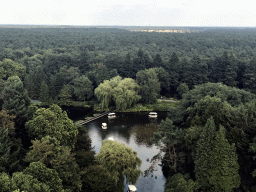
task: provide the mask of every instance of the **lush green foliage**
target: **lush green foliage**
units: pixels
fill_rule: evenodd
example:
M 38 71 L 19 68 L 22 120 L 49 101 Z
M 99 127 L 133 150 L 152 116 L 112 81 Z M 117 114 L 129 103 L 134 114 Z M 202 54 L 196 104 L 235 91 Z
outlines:
M 41 84 L 40 93 L 40 98 L 39 96 L 40 101 L 45 102 L 46 102 L 50 99 L 49 96 L 49 90 L 48 86 L 44 80 Z
M 18 76 L 11 76 L 13 77 L 9 77 L 7 81 L 7 86 L 5 86 L 1 94 L 2 96 L 3 103 L 2 107 L 4 110 L 8 110 L 10 114 L 15 115 L 17 120 L 22 121 L 26 121 L 27 117 L 27 108 L 30 104 L 30 100 L 27 93 L 26 89 L 24 89 L 23 84 L 23 83 Z
M 89 78 L 85 76 L 80 76 L 82 77 L 76 77 L 78 78 L 74 79 L 74 93 L 78 100 L 81 101 L 89 100 L 93 95 L 93 88 L 92 83 L 89 79 Z
M 220 128 L 218 132 L 214 141 L 213 148 L 211 154 L 210 161 L 210 165 L 211 167 L 209 171 L 210 176 L 209 179 L 209 183 L 213 185 L 214 191 L 223 191 L 232 192 L 234 188 L 235 188 L 239 187 L 240 183 L 240 179 L 238 171 L 239 169 L 239 165 L 237 161 L 238 159 L 237 157 L 235 144 L 230 145 L 228 141 L 225 136 L 225 128 L 221 125 Z
M 62 111 L 62 110 L 59 106 L 55 105 L 51 105 L 49 109 L 42 108 L 37 110 L 34 115 L 33 119 L 27 122 L 26 124 L 26 128 L 28 131 L 31 137 L 38 139 L 42 139 L 44 137 L 48 135 L 52 137 L 55 137 L 59 141 L 61 145 L 68 146 L 72 148 L 74 147 L 75 142 L 78 131 L 76 127 L 73 123 L 68 117 L 66 113 Z
M 181 151 L 180 147 L 181 147 L 183 131 L 180 129 L 174 126 L 172 121 L 168 118 L 164 121 L 163 119 L 159 127 L 158 133 L 154 133 L 152 140 L 160 149 L 160 156 L 162 152 L 165 152 L 165 157 L 159 159 L 164 159 L 167 163 L 171 170 L 177 173 L 178 170 L 180 166 L 183 162 L 184 155 Z
M 194 158 L 195 166 L 195 172 L 196 180 L 204 191 L 211 189 L 211 185 L 209 182 L 210 176 L 210 169 L 215 165 L 211 164 L 211 158 L 210 158 L 212 153 L 214 141 L 214 139 L 216 135 L 216 130 L 214 121 L 212 117 L 208 119 L 206 124 L 201 132 L 199 140 L 197 141 L 197 145 L 195 159 Z
M 157 98 L 158 98 L 160 90 L 160 84 L 156 73 L 154 69 L 150 68 L 152 69 L 147 69 L 139 71 L 136 75 L 136 81 L 137 83 L 140 87 L 140 94 L 142 98 L 142 102 L 147 103 L 155 103 Z
M 33 162 L 22 172 L 25 174 L 31 175 L 32 176 L 38 180 L 40 182 L 44 183 L 49 186 L 49 190 L 57 191 L 61 191 L 62 189 L 62 181 L 59 177 L 57 172 L 54 170 L 48 168 L 43 164 L 40 162 Z
M 5 79 L 5 80 L 12 76 L 17 76 L 21 79 L 24 79 L 25 75 L 25 66 L 19 63 L 16 63 L 10 59 L 5 59 L 1 62 L 0 63 L 0 79 Z
M 132 78 L 127 78 L 123 79 L 119 76 L 117 76 L 109 80 L 105 80 L 103 84 L 102 82 L 95 90 L 95 94 L 97 98 L 100 102 L 100 105 L 101 109 L 107 109 L 111 101 L 113 100 L 116 106 L 117 110 L 124 110 L 130 107 L 136 103 L 140 98 L 139 94 L 138 96 L 139 87 Z
M 38 162 L 38 161 L 42 163 L 47 167 L 52 169 L 57 172 L 60 178 L 63 182 L 62 183 L 64 188 L 69 190 L 74 191 L 81 189 L 81 183 L 79 171 L 79 167 L 77 164 L 73 153 L 71 153 L 71 148 L 67 146 L 62 146 L 59 141 L 55 138 L 54 138 L 47 136 L 39 140 L 32 141 L 32 144 L 31 149 L 27 154 L 25 161 L 30 162 Z
M 183 192 L 192 192 L 196 191 L 197 187 L 196 183 L 191 179 L 190 179 L 188 174 L 184 175 L 183 175 L 180 173 L 174 175 L 173 176 L 168 178 L 167 184 L 165 192 L 178 192 L 176 191 Z
M 140 176 L 141 175 L 141 171 L 139 169 L 140 166 L 142 161 L 137 157 L 137 153 L 133 151 L 128 147 L 123 144 L 121 144 L 116 141 L 109 141 L 105 140 L 102 142 L 102 146 L 99 153 L 97 155 L 97 161 L 109 170 L 110 174 L 110 177 L 117 183 L 120 178 L 120 176 L 125 175 L 128 183 L 129 182 L 135 184 L 137 180 Z
M 121 27 L 113 28 L 1 28 L 0 33 L 0 101 L 1 109 L 8 110 L 11 117 L 3 112 L 1 116 L 1 169 L 11 175 L 1 173 L 0 186 L 5 190 L 49 191 L 58 179 L 51 183 L 44 182 L 31 173 L 42 168 L 56 178 L 55 171 L 63 183 L 55 185 L 66 190 L 101 191 L 105 189 L 109 191 L 115 190 L 113 179 L 123 179 L 110 177 L 111 169 L 95 163 L 94 155 L 88 137 L 78 131 L 64 113 L 56 106 L 49 109 L 38 109 L 34 106 L 30 106 L 30 98 L 43 100 L 45 105 L 56 104 L 70 106 L 93 106 L 105 109 L 112 107 L 124 111 L 134 110 L 143 111 L 167 110 L 167 106 L 155 100 L 161 96 L 182 98 L 180 104 L 171 108 L 169 118 L 162 122 L 158 134 L 154 135 L 155 142 L 162 141 L 161 152 L 163 152 L 164 166 L 170 168 L 166 191 L 182 191 L 205 190 L 231 191 L 236 187 L 241 191 L 254 191 L 256 182 L 255 139 L 256 107 L 254 94 L 256 89 L 255 78 L 256 44 L 254 28 L 186 28 L 192 33 L 154 33 L 129 31 L 140 27 Z M 207 137 L 205 131 L 210 117 L 214 122 L 214 126 L 218 129 L 222 125 L 225 130 L 217 131 L 218 138 L 212 135 L 213 143 L 201 139 Z M 219 162 L 230 169 L 221 177 L 221 166 L 210 167 L 200 161 L 200 156 L 206 162 Z M 27 150 L 26 161 L 35 163 L 39 161 L 45 165 L 32 166 L 23 162 Z M 207 184 L 198 182 L 203 174 L 207 175 Z M 237 173 L 236 154 L 239 167 L 240 185 L 237 181 Z M 204 143 L 212 149 L 212 153 L 203 147 Z M 31 174 L 25 173 L 26 168 L 30 169 Z M 139 100 L 145 103 L 135 105 Z M 102 173 L 96 178 L 98 172 Z M 27 122 L 26 129 L 23 125 Z

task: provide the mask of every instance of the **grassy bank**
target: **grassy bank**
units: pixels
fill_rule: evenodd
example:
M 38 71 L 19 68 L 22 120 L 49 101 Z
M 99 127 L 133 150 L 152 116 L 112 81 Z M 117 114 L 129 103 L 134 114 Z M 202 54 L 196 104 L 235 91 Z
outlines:
M 168 108 L 173 107 L 177 107 L 175 106 L 179 105 L 179 102 L 166 101 L 158 100 L 157 101 L 157 102 L 153 104 L 138 104 L 135 106 L 124 111 L 121 112 L 134 112 L 151 111 L 168 111 Z

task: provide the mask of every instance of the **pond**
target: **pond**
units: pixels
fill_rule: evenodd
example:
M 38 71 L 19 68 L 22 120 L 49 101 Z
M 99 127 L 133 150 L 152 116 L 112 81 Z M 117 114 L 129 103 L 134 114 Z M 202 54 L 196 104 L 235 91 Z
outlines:
M 139 113 L 117 113 L 117 118 L 109 120 L 107 116 L 102 117 L 90 123 L 86 124 L 86 126 L 88 133 L 92 140 L 92 147 L 93 145 L 96 153 L 100 151 L 101 144 L 104 139 L 108 139 L 111 137 L 116 141 L 120 142 L 125 144 L 137 152 L 137 156 L 142 160 L 141 172 L 146 170 L 153 164 L 146 160 L 148 158 L 150 159 L 159 152 L 158 148 L 150 142 L 150 138 L 152 137 L 154 132 L 158 131 L 158 126 L 162 119 L 166 119 L 167 113 L 165 112 L 159 112 L 157 118 L 149 118 L 148 113 L 142 112 L 144 113 Z M 146 177 L 141 176 L 136 184 L 137 192 L 164 192 L 165 178 L 162 173 L 161 167 L 157 164 L 161 164 L 161 161 L 157 161 L 154 165 L 154 169 L 153 174 Z M 107 123 L 107 129 L 103 130 L 101 127 L 101 123 Z M 126 183 L 124 191 L 126 192 L 128 183 L 127 185 Z

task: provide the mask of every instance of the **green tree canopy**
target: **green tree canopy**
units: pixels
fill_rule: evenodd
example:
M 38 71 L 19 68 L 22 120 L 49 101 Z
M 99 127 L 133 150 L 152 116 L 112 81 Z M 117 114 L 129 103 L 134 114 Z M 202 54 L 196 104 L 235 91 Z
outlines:
M 58 173 L 59 177 L 62 181 L 63 187 L 65 189 L 69 189 L 72 191 L 77 191 L 81 189 L 81 182 L 79 173 L 79 169 L 74 156 L 76 155 L 71 153 L 71 148 L 67 146 L 62 146 L 58 140 L 54 137 L 51 137 L 47 136 L 39 140 L 32 141 L 32 144 L 31 149 L 27 154 L 25 160 L 27 162 L 38 162 L 38 161 L 42 163 L 48 168 L 52 169 Z M 59 181 L 56 175 L 54 174 L 56 178 L 56 182 L 60 182 Z
M 109 80 L 105 80 L 103 84 L 102 82 L 95 90 L 95 94 L 100 104 L 101 109 L 107 109 L 112 100 L 115 103 L 117 110 L 122 110 L 126 109 L 130 107 L 137 102 L 140 98 L 140 96 L 138 96 L 139 88 L 139 87 L 133 79 L 129 78 L 122 79 L 119 75 Z
M 184 93 L 185 95 L 189 90 L 189 89 L 186 83 L 180 83 L 178 87 L 177 86 L 177 91 L 182 99 Z
M 209 179 L 209 183 L 214 186 L 215 187 L 213 187 L 215 191 L 219 191 L 232 192 L 234 188 L 235 188 L 239 187 L 240 183 L 240 177 L 238 172 L 239 170 L 238 157 L 237 157 L 235 144 L 230 145 L 228 141 L 225 137 L 225 128 L 221 125 L 220 128 L 218 132 L 214 141 L 213 147 L 210 158 L 209 157 L 210 163 L 210 167 L 211 165 L 209 172 L 210 176 Z
M 160 84 L 161 95 L 163 95 L 167 94 L 170 90 L 171 79 L 170 74 L 162 67 L 158 67 L 160 68 L 154 68 L 156 73 L 157 73 L 157 76 L 159 80 Z
M 10 174 L 16 171 L 20 171 L 22 169 L 20 165 L 20 161 L 19 157 L 21 145 L 22 145 L 20 141 L 15 138 L 15 129 L 13 120 L 16 116 L 9 115 L 7 111 L 2 110 L 1 112 L 0 110 L 0 171 L 2 171 L 6 172 Z
M 110 171 L 110 175 L 115 181 L 117 183 L 120 177 L 120 176 L 125 175 L 128 183 L 129 182 L 135 184 L 137 180 L 140 176 L 142 172 L 138 169 L 141 165 L 142 161 L 137 157 L 137 153 L 135 152 L 124 144 L 121 144 L 116 141 L 110 141 L 104 140 L 101 147 L 100 152 L 96 155 L 97 160 L 102 166 L 106 168 Z
M 63 78 L 64 84 L 68 84 L 72 82 L 75 78 L 79 77 L 80 73 L 80 69 L 79 71 L 78 67 L 72 67 L 68 68 L 67 66 L 62 66 L 64 67 L 61 67 L 59 72 L 60 76 L 64 77 Z
M 115 180 L 111 176 L 110 170 L 102 165 L 94 164 L 85 169 L 85 170 L 81 178 L 83 182 L 82 190 L 87 191 L 96 192 L 100 192 L 104 191 L 109 192 L 115 191 Z
M 12 191 L 11 190 L 11 181 L 10 177 L 7 173 L 3 172 L 1 172 L 0 175 L 0 187 L 1 191 L 6 192 Z
M 69 146 L 69 147 L 73 148 L 75 143 L 76 137 L 78 133 L 77 127 L 73 124 L 73 123 L 68 117 L 66 112 L 62 110 L 59 106 L 54 104 L 55 105 L 51 105 L 49 109 L 42 108 L 38 109 L 35 113 L 33 119 L 25 123 L 26 129 L 27 129 L 30 136 L 34 138 L 40 139 L 48 135 L 57 138 L 61 145 Z
M 224 106 L 228 105 L 236 107 L 240 105 L 250 101 L 256 97 L 252 93 L 242 90 L 235 88 L 229 87 L 220 83 L 206 83 L 204 84 L 195 86 L 195 88 L 189 91 L 184 95 L 180 105 L 175 109 L 170 109 L 170 115 L 175 124 L 178 123 L 186 126 L 190 126 L 189 122 L 190 123 L 197 114 L 201 119 L 203 116 L 202 126 L 206 121 L 211 115 L 215 118 L 217 124 L 222 119 L 217 119 L 214 117 L 221 117 L 222 116 L 221 112 L 224 110 Z M 213 111 L 218 111 L 216 113 Z
M 250 148 L 255 154 L 256 152 L 256 137 L 254 137 L 253 142 L 254 143 L 250 143 Z M 253 177 L 256 177 L 256 168 L 252 173 Z M 255 159 L 255 156 L 254 157 Z
M 136 77 L 136 81 L 137 83 L 140 87 L 140 94 L 142 97 L 142 101 L 146 103 L 155 103 L 160 91 L 160 84 L 155 71 L 152 67 L 151 69 L 147 69 L 137 72 Z
M 200 135 L 200 137 L 197 143 L 196 153 L 194 161 L 195 165 L 195 172 L 196 180 L 200 186 L 202 190 L 206 191 L 210 189 L 211 189 L 211 184 L 209 183 L 211 166 L 211 157 L 212 151 L 214 144 L 214 139 L 216 135 L 216 130 L 215 125 L 213 117 L 209 118 Z
M 40 182 L 44 183 L 49 186 L 49 189 L 53 191 L 61 191 L 63 188 L 62 184 L 62 180 L 59 178 L 58 174 L 55 170 L 47 168 L 43 163 L 39 162 L 33 162 L 22 172 L 25 174 L 31 175 L 32 176 L 38 180 Z
M 126 79 L 121 80 L 119 84 L 113 89 L 113 99 L 115 103 L 117 111 L 118 110 L 124 110 L 131 107 L 131 106 L 139 101 L 140 97 L 138 94 L 139 90 L 139 86 L 138 85 L 133 79 L 129 78 L 124 78 Z
M 49 89 L 47 83 L 44 81 L 42 81 L 40 89 L 40 98 L 39 96 L 40 101 L 44 102 L 48 102 L 49 100 Z
M 47 192 L 50 190 L 48 185 L 39 181 L 35 178 L 32 176 L 28 174 L 24 174 L 23 172 L 17 172 L 15 173 L 14 173 L 11 179 L 11 187 L 12 191 L 19 189 L 22 191 L 35 192 Z
M 83 101 L 88 100 L 93 96 L 93 87 L 92 83 L 89 79 L 89 78 L 83 75 L 74 79 L 74 93 L 76 97 L 79 101 Z
M 25 75 L 26 67 L 21 64 L 15 62 L 10 59 L 5 59 L 1 62 L 0 60 L 0 78 L 5 80 L 12 76 L 17 76 L 22 79 L 24 79 Z
M 67 102 L 71 101 L 74 91 L 74 86 L 67 84 L 68 85 L 64 85 L 60 91 L 59 96 L 58 94 L 58 98 L 62 101 Z
M 190 178 L 188 174 L 183 175 L 180 173 L 176 174 L 172 175 L 174 176 L 169 177 L 167 182 L 166 184 L 166 188 L 165 192 L 194 192 L 197 188 L 198 187 L 196 183 Z
M 30 104 L 30 99 L 26 90 L 23 86 L 23 83 L 18 76 L 11 76 L 13 77 L 9 77 L 7 81 L 7 85 L 3 90 L 1 94 L 2 95 L 3 103 L 2 108 L 9 111 L 9 113 L 16 116 L 16 120 L 19 120 L 19 124 L 20 122 L 24 122 L 27 118 L 27 109 Z
M 181 149 L 181 144 L 183 140 L 182 137 L 183 133 L 182 129 L 180 129 L 174 126 L 172 121 L 168 118 L 165 119 L 167 120 L 162 120 L 160 125 L 159 128 L 158 132 L 156 132 L 151 140 L 153 142 L 157 145 L 160 150 L 159 155 L 161 156 L 164 151 L 165 155 L 164 158 L 159 158 L 166 161 L 172 172 L 173 172 L 177 173 L 178 169 L 182 166 L 178 166 L 181 165 L 184 161 L 184 154 Z

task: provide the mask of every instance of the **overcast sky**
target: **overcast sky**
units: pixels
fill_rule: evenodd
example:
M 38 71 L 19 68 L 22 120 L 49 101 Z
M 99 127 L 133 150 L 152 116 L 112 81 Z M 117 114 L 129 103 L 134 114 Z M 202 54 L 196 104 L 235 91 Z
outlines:
M 70 25 L 113 25 L 136 26 L 222 26 L 239 26 L 256 27 L 256 20 L 255 1 L 251 0 L 245 0 L 241 1 L 233 0 L 213 0 L 209 1 L 205 0 L 130 0 L 123 1 L 117 0 L 45 0 L 41 1 L 31 0 L 2 0 L 0 8 L 0 24 L 37 24 Z

